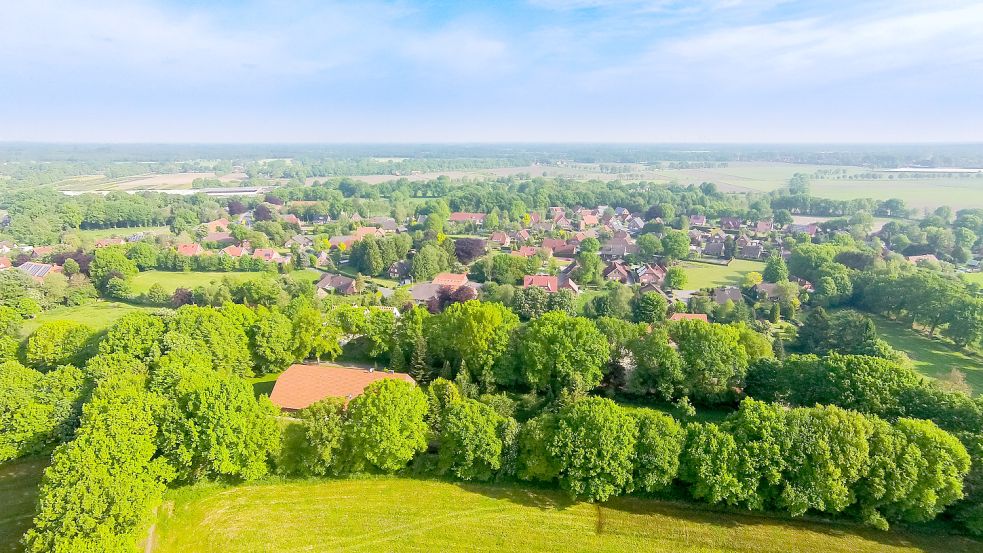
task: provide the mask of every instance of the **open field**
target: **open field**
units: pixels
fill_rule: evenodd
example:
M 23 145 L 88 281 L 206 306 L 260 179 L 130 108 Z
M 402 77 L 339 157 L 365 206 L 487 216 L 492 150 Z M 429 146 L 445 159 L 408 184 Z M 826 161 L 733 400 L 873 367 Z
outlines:
M 134 293 L 143 293 L 149 291 L 153 284 L 158 283 L 168 292 L 172 292 L 178 288 L 185 288 L 192 289 L 198 286 L 204 286 L 214 282 L 219 282 L 226 278 L 239 282 L 261 278 L 269 278 L 269 274 L 262 272 L 200 272 L 196 271 L 186 272 L 180 272 L 152 270 L 138 273 L 132 280 L 132 285 Z
M 140 232 L 156 234 L 164 234 L 170 232 L 169 227 L 164 226 L 160 227 L 151 226 L 145 227 L 128 227 L 97 229 L 91 229 L 76 231 L 79 235 L 86 239 L 98 240 L 99 239 L 119 237 L 124 238 Z
M 190 173 L 149 174 L 115 178 L 108 178 L 102 175 L 89 175 L 67 179 L 55 185 L 59 190 L 71 191 L 144 190 L 157 190 L 190 189 L 195 178 L 217 179 L 232 186 L 245 179 L 247 175 L 236 173 L 231 173 L 218 177 L 212 172 Z
M 955 177 L 858 180 L 812 180 L 811 185 L 812 194 L 821 197 L 842 200 L 861 198 L 870 198 L 882 200 L 893 198 L 903 199 L 910 208 L 927 209 L 931 210 L 941 205 L 949 205 L 955 209 L 983 207 L 983 178 L 976 176 Z
M 62 307 L 45 311 L 33 319 L 25 320 L 23 326 L 22 335 L 26 337 L 44 322 L 59 320 L 68 320 L 85 324 L 98 331 L 106 328 L 122 316 L 135 311 L 152 311 L 158 308 L 98 300 L 94 300 L 81 306 Z
M 0 528 L 0 553 L 14 553 L 22 550 L 19 542 L 24 533 L 30 528 L 36 509 L 36 502 L 39 484 L 45 467 L 50 459 L 44 456 L 35 456 L 12 461 L 0 466 Z
M 496 551 L 533 552 L 674 552 L 893 553 L 922 551 L 955 553 L 979 551 L 983 543 L 960 537 L 877 531 L 846 524 L 821 524 L 756 516 L 710 512 L 693 505 L 623 497 L 601 505 L 571 502 L 562 493 L 517 487 L 451 483 L 394 478 L 291 482 L 223 488 L 215 486 L 181 489 L 170 493 L 157 523 L 156 553 L 186 552 L 335 551 L 357 552 Z
M 728 266 L 691 262 L 683 262 L 679 264 L 685 269 L 687 280 L 683 288 L 687 290 L 695 290 L 712 287 L 729 285 L 736 286 L 740 284 L 745 274 L 755 271 L 760 272 L 765 268 L 765 262 L 734 259 Z
M 983 361 L 955 349 L 942 341 L 930 339 L 911 329 L 907 325 L 878 316 L 873 316 L 879 336 L 895 348 L 905 352 L 912 359 L 915 369 L 920 373 L 931 378 L 941 378 L 955 368 L 965 373 L 967 383 L 972 387 L 974 394 L 983 393 Z

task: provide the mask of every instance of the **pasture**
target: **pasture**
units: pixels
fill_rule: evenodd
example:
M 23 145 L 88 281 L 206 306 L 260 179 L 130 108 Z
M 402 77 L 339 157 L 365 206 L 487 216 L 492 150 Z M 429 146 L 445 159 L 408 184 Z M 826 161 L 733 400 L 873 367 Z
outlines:
M 24 321 L 22 332 L 23 337 L 29 336 L 37 327 L 46 322 L 60 320 L 67 320 L 85 324 L 97 331 L 101 331 L 108 327 L 118 319 L 127 314 L 138 311 L 153 311 L 157 308 L 100 300 L 94 300 L 80 306 L 74 306 L 60 307 L 43 312 L 36 317 Z
M 20 540 L 23 535 L 32 525 L 32 520 L 36 512 L 36 504 L 39 484 L 48 461 L 46 456 L 40 455 L 16 460 L 0 465 L 0 527 L 0 553 L 13 553 L 21 551 Z
M 739 286 L 745 274 L 752 272 L 762 272 L 765 266 L 764 262 L 758 261 L 734 259 L 728 266 L 684 261 L 679 264 L 684 268 L 687 278 L 686 282 L 682 288 L 686 290 L 695 290 L 720 286 Z
M 194 271 L 188 272 L 152 270 L 138 273 L 132 280 L 132 288 L 135 293 L 145 293 L 155 284 L 160 284 L 167 292 L 171 293 L 178 288 L 192 289 L 198 286 L 206 286 L 212 283 L 217 283 L 227 278 L 237 282 L 244 282 L 249 280 L 268 277 L 268 273 L 258 272 L 222 272 Z
M 564 493 L 509 485 L 488 485 L 378 477 L 320 481 L 295 481 L 228 487 L 208 485 L 170 491 L 158 515 L 153 551 L 159 553 L 194 552 L 327 551 L 363 552 L 488 551 L 545 552 L 694 552 L 871 553 L 934 552 L 959 553 L 980 550 L 982 543 L 961 537 L 896 532 L 881 532 L 845 523 L 822 523 L 710 511 L 691 504 L 624 497 L 601 504 L 573 503 Z
M 169 228 L 165 226 L 160 227 L 152 226 L 142 226 L 138 227 L 129 227 L 80 230 L 76 233 L 84 239 L 95 240 L 109 238 L 125 238 L 137 233 L 162 234 L 166 234 L 170 232 Z

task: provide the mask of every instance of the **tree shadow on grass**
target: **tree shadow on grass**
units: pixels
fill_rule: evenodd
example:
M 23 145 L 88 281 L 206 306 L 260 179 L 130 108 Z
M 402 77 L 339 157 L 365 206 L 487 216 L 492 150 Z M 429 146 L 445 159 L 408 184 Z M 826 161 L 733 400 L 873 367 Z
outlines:
M 504 483 L 500 484 L 488 484 L 452 481 L 455 485 L 468 492 L 499 500 L 507 500 L 518 505 L 537 508 L 542 510 L 561 511 L 575 505 L 580 502 L 571 499 L 569 495 L 553 488 L 539 487 L 533 484 Z

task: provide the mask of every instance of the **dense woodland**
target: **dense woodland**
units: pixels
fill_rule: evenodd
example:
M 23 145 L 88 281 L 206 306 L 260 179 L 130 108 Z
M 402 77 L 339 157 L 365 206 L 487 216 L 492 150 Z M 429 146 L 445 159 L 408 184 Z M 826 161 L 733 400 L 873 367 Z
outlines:
M 983 535 L 983 400 L 954 383 L 931 382 L 915 372 L 906 356 L 878 339 L 869 312 L 900 320 L 966 348 L 977 348 L 983 335 L 983 297 L 952 270 L 981 249 L 983 212 L 941 210 L 920 219 L 898 200 L 831 201 L 810 196 L 808 178 L 799 175 L 783 190 L 769 194 L 723 194 L 713 186 L 658 186 L 651 183 L 583 182 L 518 177 L 482 182 L 400 180 L 372 186 L 345 177 L 279 187 L 265 197 L 222 199 L 149 193 L 69 196 L 37 185 L 52 168 L 16 175 L 0 195 L 0 206 L 9 215 L 2 237 L 25 245 L 58 244 L 64 274 L 40 284 L 17 271 L 0 271 L 0 462 L 32 454 L 51 455 L 33 528 L 24 539 L 29 551 L 131 551 L 166 489 L 205 481 L 242 482 L 268 477 L 328 477 L 362 472 L 436 476 L 464 480 L 518 480 L 558 486 L 580 500 L 597 501 L 628 493 L 693 500 L 734 509 L 850 518 L 878 528 L 943 519 L 951 530 Z M 833 216 L 817 234 L 788 237 L 789 257 L 772 256 L 763 272 L 744 283 L 744 293 L 763 281 L 779 285 L 780 297 L 717 305 L 697 299 L 686 306 L 626 285 L 608 285 L 579 312 L 571 295 L 517 286 L 532 260 L 487 253 L 460 233 L 475 230 L 447 220 L 452 210 L 489 214 L 485 230 L 521 228 L 533 211 L 601 205 L 626 208 L 644 218 L 638 260 L 672 263 L 687 256 L 689 215 L 789 221 L 793 213 Z M 239 239 L 280 248 L 298 228 L 263 215 L 273 205 L 313 226 L 315 248 L 331 251 L 327 239 L 359 227 L 352 217 L 386 216 L 409 223 L 406 233 L 360 241 L 345 257 L 363 275 L 378 275 L 413 249 L 411 276 L 421 282 L 446 269 L 463 270 L 485 287 L 471 295 L 453 294 L 414 307 L 401 289 L 386 299 L 367 293 L 353 298 L 317 297 L 312 284 L 287 273 L 311 264 L 310 257 L 294 253 L 286 264 L 177 257 L 173 235 L 95 249 L 82 230 L 166 225 L 174 235 L 201 237 L 201 223 L 250 211 L 258 216 L 254 226 L 230 229 Z M 255 398 L 246 377 L 279 372 L 295 361 L 352 358 L 413 376 L 420 386 L 384 379 L 350 402 L 324 399 L 285 422 L 266 397 Z M 24 321 L 51 307 L 81 305 L 99 297 L 156 305 L 160 311 L 127 314 L 103 332 L 69 321 L 47 321 L 22 339 Z M 267 272 L 271 278 L 166 293 L 161 289 L 137 295 L 128 288 L 132 276 L 149 269 Z M 600 267 L 595 244 L 584 241 L 575 279 L 596 286 Z M 872 237 L 869 228 L 874 215 L 896 218 Z M 934 254 L 939 263 L 910 264 L 903 256 Z M 706 313 L 710 321 L 667 319 L 681 312 Z M 814 284 L 812 294 L 798 288 L 795 278 Z M 722 421 L 700 415 L 723 411 Z

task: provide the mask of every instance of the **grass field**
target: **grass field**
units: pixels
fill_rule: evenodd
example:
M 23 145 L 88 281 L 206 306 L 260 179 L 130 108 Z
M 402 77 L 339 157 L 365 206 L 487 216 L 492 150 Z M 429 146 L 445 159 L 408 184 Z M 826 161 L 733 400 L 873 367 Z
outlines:
M 95 229 L 80 230 L 78 233 L 81 237 L 94 240 L 117 237 L 124 238 L 140 232 L 159 234 L 170 233 L 169 228 L 165 226 L 161 227 L 152 226 L 150 227 L 133 227 L 117 228 Z
M 215 486 L 171 491 L 157 523 L 155 552 L 256 552 L 265 551 L 356 552 L 504 551 L 519 552 L 673 552 L 894 553 L 919 551 L 957 553 L 982 550 L 983 544 L 966 538 L 896 532 L 880 532 L 845 524 L 822 524 L 757 516 L 709 512 L 694 505 L 621 497 L 601 505 L 571 502 L 562 493 L 509 486 L 474 485 L 392 478 L 375 478 L 329 481 L 307 481 L 222 488 Z
M 682 262 L 681 266 L 686 270 L 687 280 L 683 288 L 687 290 L 695 290 L 705 288 L 728 285 L 739 285 L 745 274 L 754 271 L 761 272 L 765 266 L 764 262 L 734 259 L 728 266 L 689 262 Z
M 19 542 L 22 536 L 30 527 L 35 513 L 38 488 L 44 469 L 48 462 L 48 457 L 36 456 L 13 461 L 0 466 L 0 553 L 10 553 L 22 551 Z
M 132 280 L 132 288 L 135 293 L 143 293 L 148 291 L 154 283 L 158 283 L 170 293 L 180 287 L 192 289 L 198 286 L 204 286 L 214 282 L 219 282 L 228 277 L 234 281 L 241 282 L 252 279 L 267 277 L 267 273 L 259 272 L 177 272 L 152 270 L 139 273 Z
M 911 329 L 905 324 L 877 316 L 873 316 L 879 335 L 893 347 L 907 353 L 912 360 L 915 368 L 918 372 L 931 378 L 941 378 L 955 368 L 965 373 L 967 383 L 971 386 L 975 394 L 983 393 L 983 361 L 965 354 L 940 341 L 930 339 Z
M 27 336 L 44 322 L 59 320 L 68 320 L 85 324 L 98 331 L 106 328 L 122 316 L 135 311 L 152 311 L 158 308 L 131 305 L 123 303 L 95 300 L 80 306 L 64 307 L 48 310 L 33 319 L 26 320 L 23 325 L 22 335 Z

